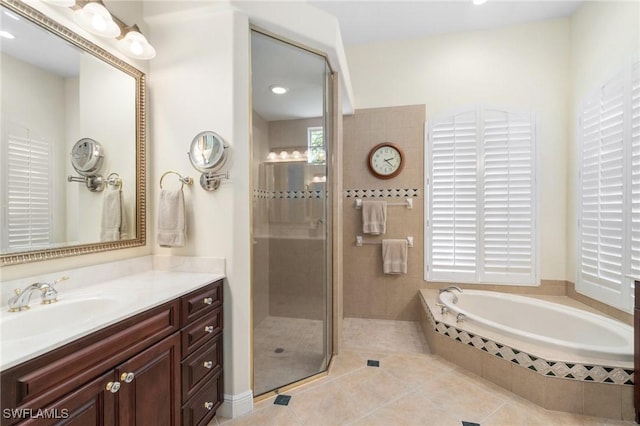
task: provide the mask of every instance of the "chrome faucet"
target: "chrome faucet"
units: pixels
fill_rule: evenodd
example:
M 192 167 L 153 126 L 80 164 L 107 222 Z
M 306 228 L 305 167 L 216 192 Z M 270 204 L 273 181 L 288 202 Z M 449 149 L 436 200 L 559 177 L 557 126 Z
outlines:
M 37 290 L 41 291 L 41 304 L 48 304 L 56 302 L 57 300 L 58 293 L 54 286 L 61 281 L 67 280 L 70 277 L 64 276 L 53 281 L 38 282 L 31 284 L 22 290 L 18 289 L 14 289 L 15 295 L 8 301 L 9 307 L 9 312 L 17 312 L 29 309 L 29 304 L 32 293 Z
M 450 286 L 446 288 L 444 288 L 439 290 L 439 293 L 447 292 L 451 292 L 452 294 L 452 301 L 455 305 L 458 301 L 458 297 L 453 293 L 453 290 L 456 290 L 461 293 L 463 292 L 463 290 L 456 286 Z
M 466 315 L 462 313 L 458 313 L 456 317 L 456 322 L 459 323 L 463 321 L 466 317 Z

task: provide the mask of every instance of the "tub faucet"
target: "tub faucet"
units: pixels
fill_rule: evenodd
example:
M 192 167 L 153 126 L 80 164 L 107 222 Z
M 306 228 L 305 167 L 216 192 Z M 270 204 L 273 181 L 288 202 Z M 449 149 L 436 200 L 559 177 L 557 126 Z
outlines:
M 466 315 L 462 313 L 458 313 L 456 317 L 456 323 L 459 323 L 463 321 L 466 317 Z
M 458 298 L 453 292 L 453 290 L 456 290 L 461 293 L 464 292 L 459 287 L 455 286 L 450 286 L 446 288 L 444 288 L 439 290 L 439 293 L 447 292 L 451 292 L 452 296 L 452 303 L 456 304 L 458 302 Z
M 41 291 L 41 304 L 48 304 L 56 302 L 58 293 L 54 287 L 58 282 L 69 279 L 65 276 L 52 281 L 38 282 L 31 284 L 22 290 L 18 289 L 14 289 L 15 295 L 8 301 L 9 307 L 9 312 L 17 312 L 29 309 L 29 304 L 32 293 L 37 290 Z

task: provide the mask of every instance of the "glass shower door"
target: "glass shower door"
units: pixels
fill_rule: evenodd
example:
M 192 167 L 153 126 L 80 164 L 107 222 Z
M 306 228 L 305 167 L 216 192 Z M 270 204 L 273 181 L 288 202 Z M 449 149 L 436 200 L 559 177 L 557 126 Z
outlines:
M 260 395 L 314 375 L 326 370 L 331 352 L 330 316 L 331 312 L 329 230 L 328 222 L 329 202 L 327 190 L 328 154 L 326 112 L 326 89 L 328 68 L 323 57 L 253 30 L 252 35 L 252 88 L 253 108 L 252 131 L 253 153 L 253 230 L 252 279 L 253 311 L 253 365 L 254 395 Z M 275 85 L 280 85 L 289 91 L 279 96 L 272 91 Z

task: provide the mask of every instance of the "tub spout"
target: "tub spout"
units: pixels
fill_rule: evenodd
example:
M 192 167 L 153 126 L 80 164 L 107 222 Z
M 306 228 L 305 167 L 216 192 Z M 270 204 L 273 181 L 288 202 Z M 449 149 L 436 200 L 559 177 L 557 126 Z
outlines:
M 461 293 L 464 292 L 459 287 L 455 286 L 450 286 L 446 288 L 444 288 L 439 290 L 439 293 L 448 292 L 450 292 L 452 295 L 452 303 L 455 304 L 458 302 L 458 298 L 453 292 L 453 290 L 456 290 Z
M 456 322 L 459 323 L 463 321 L 466 317 L 466 315 L 462 313 L 458 313 L 456 317 Z

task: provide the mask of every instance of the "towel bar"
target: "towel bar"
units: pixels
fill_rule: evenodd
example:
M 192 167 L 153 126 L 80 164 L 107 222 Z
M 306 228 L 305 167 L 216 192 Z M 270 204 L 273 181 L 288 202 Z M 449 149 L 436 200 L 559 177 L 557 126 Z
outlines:
M 413 198 L 406 198 L 404 202 L 391 203 L 387 203 L 387 206 L 404 206 L 408 209 L 412 209 L 413 207 Z M 362 202 L 363 200 L 359 198 L 355 199 L 356 205 L 356 209 L 361 209 L 362 207 Z
M 365 241 L 363 237 L 364 236 L 358 235 L 356 237 L 356 246 L 360 248 L 363 244 L 374 245 L 378 245 L 382 244 L 382 240 L 370 241 Z M 413 244 L 414 240 L 413 236 L 407 236 L 406 238 L 408 245 L 408 247 L 413 247 Z

